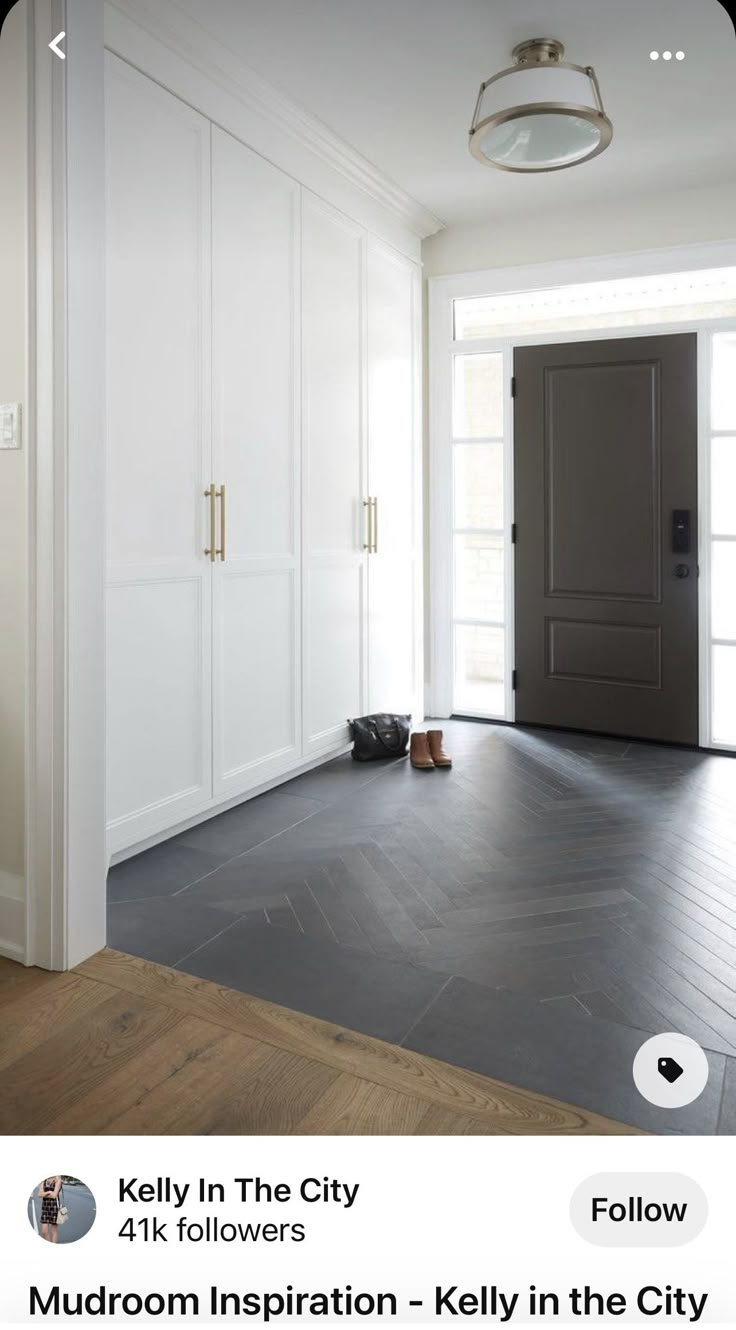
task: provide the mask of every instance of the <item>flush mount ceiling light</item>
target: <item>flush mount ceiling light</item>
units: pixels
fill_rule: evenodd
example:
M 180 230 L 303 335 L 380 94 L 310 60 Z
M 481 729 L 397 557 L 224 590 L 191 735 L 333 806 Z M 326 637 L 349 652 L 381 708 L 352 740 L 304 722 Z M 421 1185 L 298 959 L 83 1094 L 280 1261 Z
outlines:
M 612 141 L 613 127 L 605 112 L 594 68 L 564 62 L 564 45 L 553 37 L 524 41 L 513 49 L 512 56 L 516 64 L 481 83 L 470 132 L 469 146 L 472 153 L 480 162 L 504 170 L 518 172 L 543 172 L 563 169 L 585 161 L 601 153 Z

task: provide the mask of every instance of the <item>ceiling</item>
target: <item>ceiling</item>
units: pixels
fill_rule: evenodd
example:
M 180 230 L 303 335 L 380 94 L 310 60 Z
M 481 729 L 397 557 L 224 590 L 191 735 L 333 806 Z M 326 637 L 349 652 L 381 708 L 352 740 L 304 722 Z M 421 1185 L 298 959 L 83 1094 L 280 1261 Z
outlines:
M 176 0 L 177 4 L 260 75 L 326 125 L 448 225 L 547 212 L 609 201 L 613 207 L 645 194 L 736 180 L 736 32 L 719 0 L 451 0 Z M 520 39 L 552 35 L 564 41 L 570 61 L 595 65 L 607 111 L 614 124 L 614 144 L 599 157 L 571 170 L 529 177 L 495 171 L 476 162 L 467 149 L 467 134 L 480 81 L 510 64 L 510 50 Z M 652 62 L 649 52 L 684 49 L 685 61 Z

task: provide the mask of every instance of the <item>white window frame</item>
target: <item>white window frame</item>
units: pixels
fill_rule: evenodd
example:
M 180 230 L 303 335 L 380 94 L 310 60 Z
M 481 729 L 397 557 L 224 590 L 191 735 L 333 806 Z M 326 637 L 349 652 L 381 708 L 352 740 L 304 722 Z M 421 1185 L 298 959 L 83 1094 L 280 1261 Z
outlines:
M 736 746 L 713 742 L 711 724 L 712 639 L 710 616 L 711 557 L 710 481 L 711 427 L 711 333 L 736 330 L 734 317 L 632 325 L 627 327 L 457 340 L 453 336 L 453 302 L 459 298 L 531 292 L 597 281 L 644 277 L 736 266 L 735 241 L 442 276 L 429 279 L 429 447 L 430 685 L 425 707 L 429 716 L 447 716 L 453 713 L 453 559 L 452 392 L 454 356 L 471 352 L 501 352 L 504 357 L 504 412 L 505 712 L 505 716 L 483 718 L 515 721 L 513 682 L 515 632 L 512 527 L 513 517 L 513 400 L 510 394 L 514 347 L 693 331 L 698 337 L 698 496 L 699 638 L 699 742 L 701 747 L 734 752 Z
M 451 423 L 450 445 L 445 463 L 447 473 L 443 489 L 448 501 L 451 530 L 449 558 L 449 574 L 451 655 L 449 665 L 449 684 L 451 697 L 453 682 L 453 661 L 455 628 L 460 625 L 501 629 L 504 633 L 504 716 L 500 717 L 493 713 L 454 709 L 453 714 L 479 716 L 490 719 L 505 719 L 513 705 L 513 694 L 511 688 L 511 657 L 509 653 L 508 613 L 513 604 L 513 564 L 508 552 L 508 532 L 504 529 L 466 529 L 459 531 L 454 522 L 454 452 L 456 447 L 501 443 L 503 455 L 503 498 L 504 516 L 513 509 L 513 450 L 508 443 L 513 424 L 509 394 L 505 391 L 503 399 L 502 435 L 485 438 L 463 438 L 454 436 Z M 454 537 L 460 534 L 502 536 L 504 559 L 504 615 L 502 622 L 469 618 L 455 614 L 454 559 Z M 513 353 L 508 346 L 485 340 L 477 348 L 478 354 L 488 351 L 502 354 L 502 382 L 509 384 Z M 454 361 L 457 356 L 476 353 L 469 350 L 470 342 L 454 341 L 451 356 L 451 378 L 450 407 L 452 411 L 452 384 L 454 380 Z

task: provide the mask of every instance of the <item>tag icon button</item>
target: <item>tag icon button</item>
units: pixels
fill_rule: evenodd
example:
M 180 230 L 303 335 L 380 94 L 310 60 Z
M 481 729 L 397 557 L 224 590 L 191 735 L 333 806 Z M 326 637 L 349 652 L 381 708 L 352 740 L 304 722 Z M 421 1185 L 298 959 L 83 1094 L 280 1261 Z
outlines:
M 673 1057 L 660 1057 L 658 1061 L 658 1070 L 661 1076 L 670 1084 L 674 1084 L 683 1074 L 684 1069 Z
M 693 1103 L 705 1089 L 709 1074 L 708 1058 L 703 1049 L 692 1039 L 679 1033 L 672 1032 L 656 1035 L 646 1040 L 637 1051 L 633 1064 L 633 1078 L 638 1091 L 650 1103 L 663 1109 L 678 1109 Z

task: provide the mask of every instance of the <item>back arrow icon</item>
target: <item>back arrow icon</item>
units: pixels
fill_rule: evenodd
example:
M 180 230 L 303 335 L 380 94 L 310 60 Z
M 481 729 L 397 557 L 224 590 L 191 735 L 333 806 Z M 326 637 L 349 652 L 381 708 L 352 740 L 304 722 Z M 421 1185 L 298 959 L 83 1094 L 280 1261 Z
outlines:
M 65 36 L 65 32 L 62 31 L 48 44 L 50 48 L 60 59 L 65 60 L 66 58 L 66 53 L 60 49 L 59 44 Z

